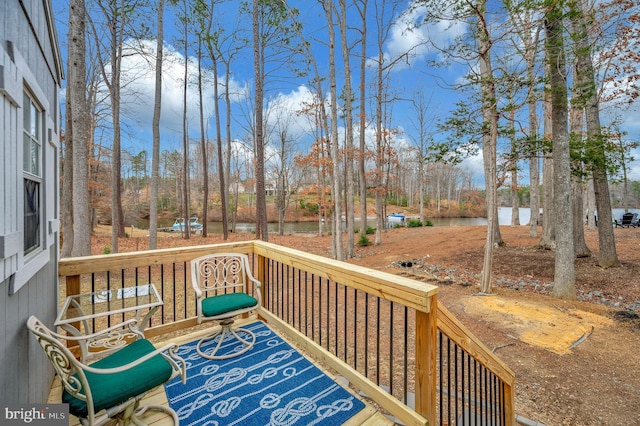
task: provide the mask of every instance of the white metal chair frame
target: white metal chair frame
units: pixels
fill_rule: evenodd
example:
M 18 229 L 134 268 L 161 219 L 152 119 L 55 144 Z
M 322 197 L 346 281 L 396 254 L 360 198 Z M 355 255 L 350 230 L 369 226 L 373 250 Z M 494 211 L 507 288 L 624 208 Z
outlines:
M 102 425 L 114 419 L 125 424 L 133 423 L 140 426 L 145 424 L 140 417 L 148 410 L 159 410 L 168 413 L 173 419 L 175 424 L 179 426 L 179 420 L 176 412 L 168 406 L 156 405 L 150 405 L 140 406 L 140 401 L 153 387 L 112 407 L 95 412 L 91 386 L 86 373 L 105 375 L 126 372 L 155 357 L 161 355 L 171 366 L 171 375 L 165 382 L 179 375 L 185 384 L 186 378 L 186 365 L 184 360 L 174 353 L 178 348 L 177 344 L 168 344 L 152 351 L 132 362 L 113 368 L 95 368 L 85 363 L 84 358 L 86 354 L 86 342 L 98 339 L 109 339 L 109 335 L 113 335 L 116 329 L 128 328 L 130 332 L 129 336 L 136 335 L 140 340 L 145 338 L 137 329 L 137 321 L 132 319 L 94 334 L 79 336 L 71 336 L 63 335 L 53 332 L 33 315 L 27 320 L 27 326 L 34 335 L 54 367 L 66 391 L 74 397 L 86 403 L 88 416 L 78 418 L 83 425 L 89 425 L 93 426 Z M 67 342 L 76 342 L 83 348 L 81 358 L 77 359 L 66 346 Z M 123 333 L 116 333 L 118 342 L 117 346 L 125 347 L 120 340 Z
M 253 332 L 245 328 L 233 327 L 235 317 L 255 310 L 261 306 L 261 283 L 252 276 L 247 254 L 237 253 L 218 253 L 201 256 L 191 261 L 191 281 L 197 297 L 198 324 L 207 321 L 218 321 L 221 328 L 197 342 L 196 350 L 203 357 L 209 359 L 227 359 L 244 353 L 253 347 L 256 338 Z M 243 293 L 248 295 L 247 288 L 252 283 L 255 289 L 252 296 L 256 302 L 251 306 L 226 311 L 213 315 L 203 315 L 203 303 L 208 299 L 235 293 Z M 231 353 L 223 355 L 216 355 L 226 337 L 230 335 L 242 344 L 242 348 Z M 219 339 L 213 350 L 208 353 L 201 349 L 201 344 L 215 339 Z

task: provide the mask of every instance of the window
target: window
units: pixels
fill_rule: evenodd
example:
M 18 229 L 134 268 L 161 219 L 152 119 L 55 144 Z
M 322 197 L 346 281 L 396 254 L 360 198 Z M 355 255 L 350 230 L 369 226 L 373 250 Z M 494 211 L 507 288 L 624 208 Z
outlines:
M 25 255 L 35 251 L 41 244 L 41 194 L 42 172 L 41 162 L 42 154 L 42 112 L 26 90 L 24 94 L 23 112 L 24 116 L 23 123 L 23 165 L 24 187 L 24 251 Z

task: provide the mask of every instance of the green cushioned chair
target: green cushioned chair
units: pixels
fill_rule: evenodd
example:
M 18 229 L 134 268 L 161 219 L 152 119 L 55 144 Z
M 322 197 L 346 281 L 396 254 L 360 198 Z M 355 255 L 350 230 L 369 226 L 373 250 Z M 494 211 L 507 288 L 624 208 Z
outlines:
M 165 411 L 173 417 L 175 424 L 179 424 L 178 417 L 174 410 L 166 406 L 154 405 L 140 406 L 140 401 L 148 392 L 180 374 L 184 383 L 186 376 L 185 361 L 173 352 L 179 347 L 172 343 L 156 350 L 151 342 L 143 338 L 134 341 L 105 357 L 89 365 L 75 358 L 66 345 L 66 341 L 77 341 L 91 336 L 66 336 L 51 331 L 33 315 L 27 320 L 27 326 L 34 335 L 53 365 L 63 384 L 62 403 L 68 403 L 70 413 L 79 418 L 82 424 L 95 425 L 102 425 L 114 419 L 125 424 L 143 424 L 141 417 L 145 411 L 150 409 Z
M 235 317 L 257 309 L 261 302 L 260 282 L 252 276 L 247 255 L 236 253 L 220 253 L 201 256 L 191 261 L 191 279 L 197 298 L 198 323 L 214 320 L 219 322 L 220 328 L 210 335 L 200 340 L 196 347 L 199 354 L 203 357 L 210 359 L 225 359 L 239 355 L 249 350 L 255 342 L 255 334 L 247 329 L 233 326 Z M 219 349 L 227 345 L 231 345 L 224 353 L 218 354 Z M 211 349 L 201 347 L 205 342 L 211 342 Z M 250 295 L 247 287 L 253 283 L 253 290 Z

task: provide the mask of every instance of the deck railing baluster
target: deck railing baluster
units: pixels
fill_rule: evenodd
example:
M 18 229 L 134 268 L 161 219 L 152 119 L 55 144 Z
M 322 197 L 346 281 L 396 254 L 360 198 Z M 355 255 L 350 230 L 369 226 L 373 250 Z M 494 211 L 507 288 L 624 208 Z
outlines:
M 358 329 L 359 325 L 358 316 L 358 289 L 353 290 L 354 295 L 353 300 L 354 298 L 354 316 L 353 325 L 354 329 L 353 348 L 353 361 L 354 369 L 358 371 Z
M 389 393 L 393 396 L 394 386 L 394 373 L 393 369 L 394 361 L 394 323 L 394 305 L 392 301 L 389 305 L 389 341 L 388 346 L 389 374 L 388 384 L 389 386 Z

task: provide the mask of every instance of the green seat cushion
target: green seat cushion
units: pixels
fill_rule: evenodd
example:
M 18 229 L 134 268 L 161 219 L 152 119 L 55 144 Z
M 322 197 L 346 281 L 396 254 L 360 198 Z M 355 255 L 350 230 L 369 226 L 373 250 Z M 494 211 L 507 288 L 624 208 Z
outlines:
M 209 297 L 202 301 L 202 315 L 206 317 L 216 316 L 235 311 L 241 309 L 254 307 L 258 305 L 257 299 L 244 293 L 231 293 Z
M 158 386 L 168 380 L 172 374 L 172 366 L 162 355 L 158 354 L 146 361 L 124 372 L 111 374 L 100 374 L 85 372 L 93 398 L 95 412 L 112 407 Z M 98 368 L 113 368 L 128 364 L 156 350 L 152 343 L 145 339 L 141 339 L 133 342 L 116 352 L 92 364 L 91 367 Z M 62 398 L 62 402 L 69 404 L 70 413 L 78 417 L 88 417 L 87 403 L 79 399 L 64 390 Z

